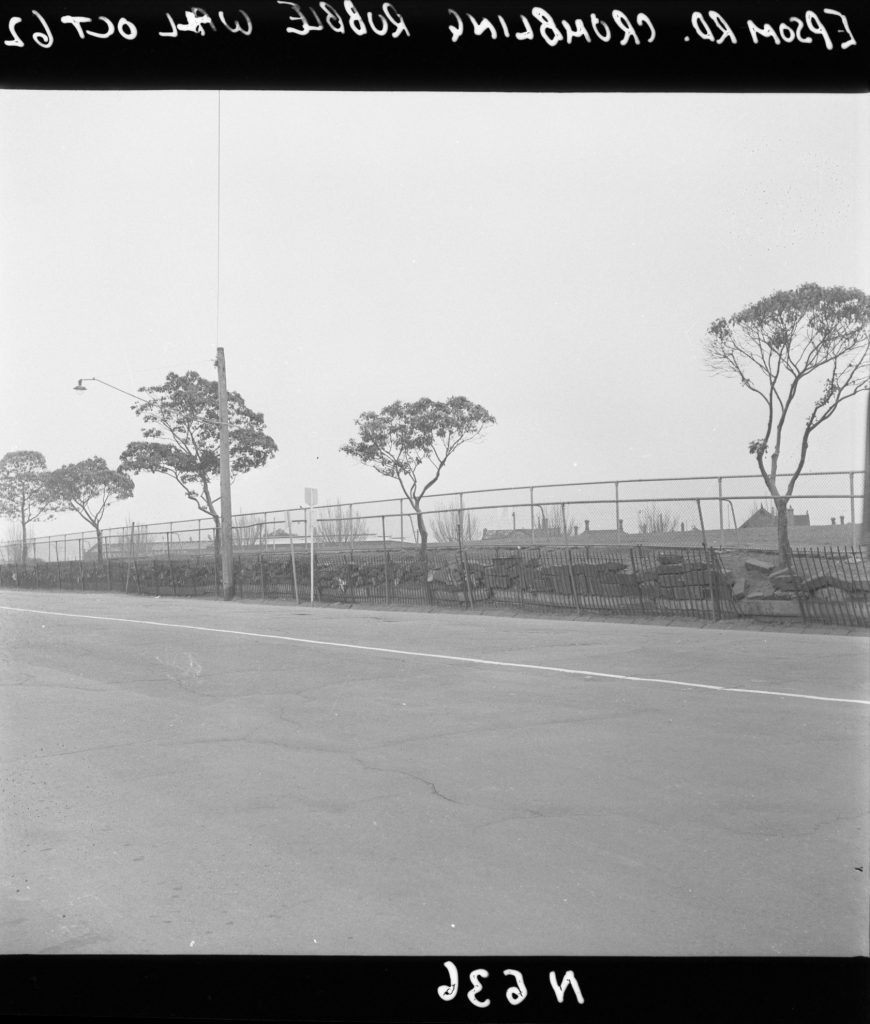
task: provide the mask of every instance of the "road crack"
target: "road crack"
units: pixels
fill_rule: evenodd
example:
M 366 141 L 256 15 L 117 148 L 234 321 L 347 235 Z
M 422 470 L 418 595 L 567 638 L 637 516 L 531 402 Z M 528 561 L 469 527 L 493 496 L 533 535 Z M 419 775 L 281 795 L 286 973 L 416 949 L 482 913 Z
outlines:
M 366 770 L 375 771 L 391 774 L 398 774 L 415 780 L 428 786 L 433 794 L 446 801 L 456 805 L 461 805 L 462 802 L 447 796 L 440 791 L 432 781 L 424 777 L 417 775 L 412 772 L 396 768 L 386 768 L 368 764 L 357 757 L 353 757 L 354 761 Z

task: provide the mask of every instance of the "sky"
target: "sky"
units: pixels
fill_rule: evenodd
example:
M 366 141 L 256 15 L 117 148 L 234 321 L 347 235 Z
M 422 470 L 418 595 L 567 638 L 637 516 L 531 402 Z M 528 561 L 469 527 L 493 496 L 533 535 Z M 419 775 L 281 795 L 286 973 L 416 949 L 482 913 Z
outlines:
M 762 433 L 759 399 L 706 369 L 702 344 L 708 325 L 766 295 L 810 281 L 870 289 L 870 99 L 865 95 L 2 91 L 0 112 L 0 450 L 39 449 L 51 468 L 99 454 L 113 465 L 140 429 L 127 397 L 97 384 L 75 393 L 76 379 L 94 376 L 130 392 L 191 368 L 213 379 L 216 347 L 225 349 L 229 386 L 261 413 L 280 451 L 266 467 L 237 479 L 232 496 L 235 513 L 297 507 L 311 486 L 324 503 L 398 497 L 398 486 L 340 452 L 360 414 L 395 401 L 464 395 L 488 408 L 498 423 L 449 462 L 438 490 L 450 491 L 627 478 L 754 473 L 747 442 Z M 813 439 L 807 471 L 862 468 L 866 401 L 853 399 Z M 104 525 L 193 518 L 199 514 L 173 481 L 140 475 L 134 498 L 109 510 Z M 67 513 L 34 533 L 82 530 L 82 521 Z

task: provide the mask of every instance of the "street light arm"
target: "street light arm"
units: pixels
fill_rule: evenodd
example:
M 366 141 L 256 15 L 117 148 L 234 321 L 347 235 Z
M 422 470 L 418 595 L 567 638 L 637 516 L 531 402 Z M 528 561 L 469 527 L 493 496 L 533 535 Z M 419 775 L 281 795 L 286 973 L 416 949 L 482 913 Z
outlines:
M 88 389 L 84 386 L 84 381 L 94 381 L 128 396 L 132 398 L 139 403 L 145 405 L 151 404 L 137 396 L 97 377 L 79 378 L 77 385 L 72 390 L 85 391 Z
M 152 406 L 154 403 L 154 399 L 146 400 L 99 378 L 95 377 L 79 378 L 73 390 L 80 391 L 88 391 L 84 384 L 85 381 L 94 381 L 134 399 L 137 403 L 146 406 Z M 200 422 L 204 423 L 210 426 L 220 427 L 220 421 L 209 417 L 200 417 Z

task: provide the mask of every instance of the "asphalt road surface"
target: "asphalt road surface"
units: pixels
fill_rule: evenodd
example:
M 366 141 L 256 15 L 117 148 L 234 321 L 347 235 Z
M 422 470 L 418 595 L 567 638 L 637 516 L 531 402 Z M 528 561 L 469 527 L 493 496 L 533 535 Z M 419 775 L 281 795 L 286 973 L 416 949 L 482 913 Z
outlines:
M 194 953 L 500 955 L 868 955 L 868 643 L 865 637 L 390 611 L 355 611 L 175 599 L 0 592 L 0 734 L 2 841 L 1 953 Z

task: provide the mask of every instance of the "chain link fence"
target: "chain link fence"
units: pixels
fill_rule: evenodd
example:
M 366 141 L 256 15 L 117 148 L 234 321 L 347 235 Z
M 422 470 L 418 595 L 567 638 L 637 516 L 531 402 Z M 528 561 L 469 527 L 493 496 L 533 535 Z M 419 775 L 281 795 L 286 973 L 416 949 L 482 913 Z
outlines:
M 237 597 L 476 607 L 502 605 L 525 608 L 721 618 L 741 614 L 731 584 L 745 572 L 743 555 L 777 550 L 776 518 L 769 500 L 760 495 L 756 476 L 604 482 L 502 489 L 433 496 L 425 504 L 426 560 L 418 519 L 406 500 L 336 504 L 233 516 L 234 583 Z M 20 542 L 0 547 L 0 586 L 187 596 L 219 595 L 221 588 L 219 533 L 212 519 L 130 525 L 101 532 L 41 537 L 29 541 L 26 559 Z M 863 625 L 870 593 L 856 539 L 862 513 L 863 473 L 805 474 L 805 486 L 791 504 L 789 529 L 795 580 L 816 582 L 797 586 L 793 595 L 804 620 Z M 767 587 L 764 597 L 781 597 L 779 589 Z
M 740 476 L 661 478 L 528 486 L 429 495 L 424 504 L 427 528 L 432 543 L 453 543 L 462 531 L 464 541 L 538 543 L 566 533 L 584 545 L 671 543 L 676 545 L 775 551 L 776 547 L 776 517 L 772 502 L 757 475 Z M 111 557 L 129 557 L 132 553 L 161 557 L 167 551 L 204 558 L 215 546 L 215 524 L 209 519 L 126 525 L 104 529 L 100 542 L 93 531 L 30 538 L 24 559 L 20 541 L 11 538 L 0 545 L 0 560 L 8 563 L 29 560 L 47 562 L 100 559 L 102 544 Z M 857 471 L 803 474 L 790 505 L 790 535 L 793 546 L 859 547 L 863 511 L 864 473 Z M 315 542 L 349 544 L 381 538 L 383 517 L 388 541 L 413 545 L 420 542 L 417 520 L 406 498 L 352 503 L 325 504 L 316 508 Z M 290 543 L 308 544 L 310 539 L 307 508 L 301 507 L 233 516 L 234 546 L 241 550 L 265 550 Z

